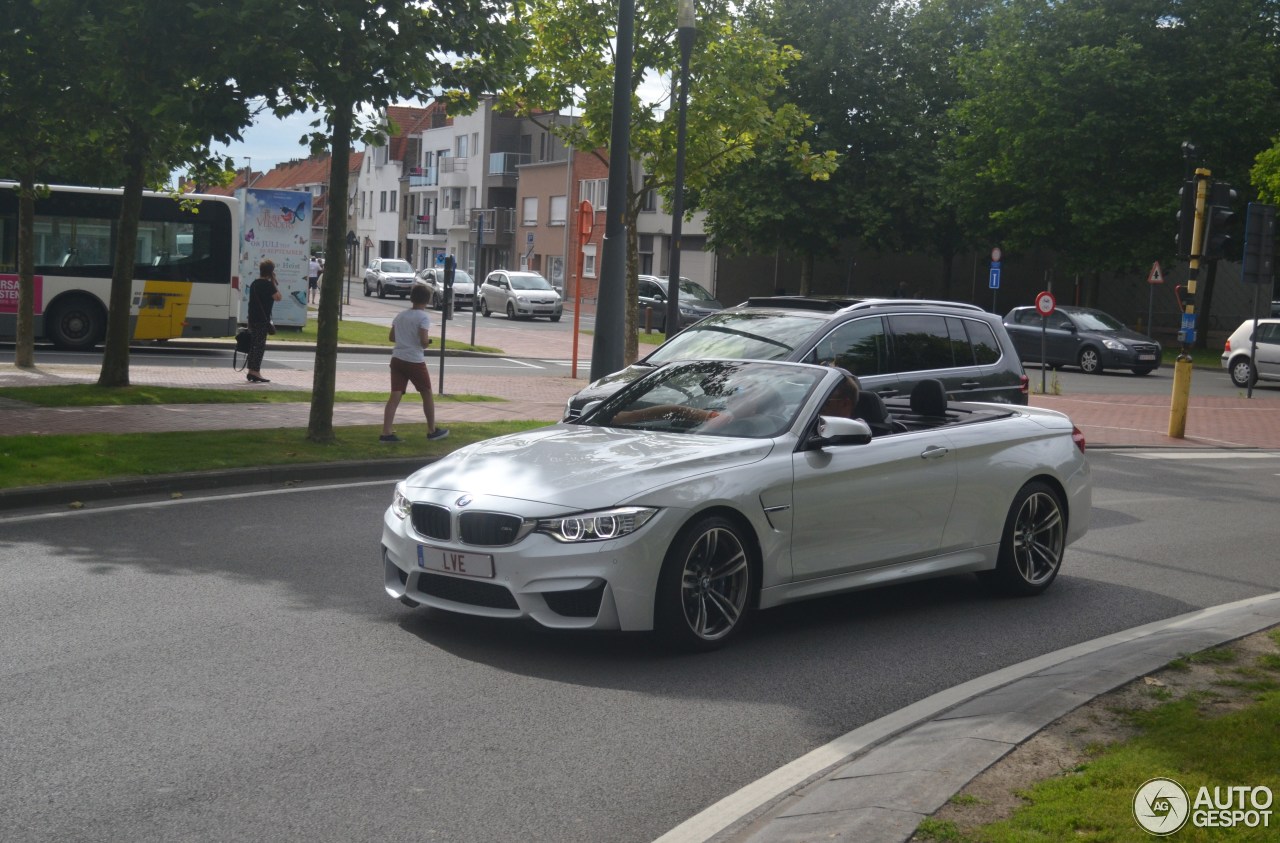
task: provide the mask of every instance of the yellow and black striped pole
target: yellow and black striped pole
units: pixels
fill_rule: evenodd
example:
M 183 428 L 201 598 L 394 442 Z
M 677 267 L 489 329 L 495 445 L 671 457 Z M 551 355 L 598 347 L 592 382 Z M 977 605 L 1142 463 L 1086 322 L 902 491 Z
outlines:
M 1185 296 L 1181 303 L 1183 308 L 1182 320 L 1179 336 L 1181 343 L 1181 351 L 1175 362 L 1168 435 L 1174 438 L 1184 438 L 1190 391 L 1192 368 L 1191 346 L 1194 341 L 1197 281 L 1203 252 L 1207 200 L 1211 171 L 1199 167 L 1195 172 L 1196 196 L 1188 279 Z

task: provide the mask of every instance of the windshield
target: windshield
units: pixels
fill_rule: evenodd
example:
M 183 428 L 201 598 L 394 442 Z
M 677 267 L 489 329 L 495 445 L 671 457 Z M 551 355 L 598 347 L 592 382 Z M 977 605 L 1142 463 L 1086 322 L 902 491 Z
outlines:
M 403 273 L 412 274 L 413 270 L 408 262 L 397 260 L 384 260 L 381 265 L 382 271 L 390 273 Z
M 511 288 L 519 290 L 549 290 L 553 289 L 547 280 L 539 275 L 517 275 L 514 274 L 510 276 Z
M 1094 310 L 1082 310 L 1070 312 L 1080 330 L 1107 331 L 1111 332 L 1124 330 L 1124 325 L 1106 313 Z
M 702 301 L 715 302 L 716 300 L 707 290 L 700 285 L 688 279 L 682 279 L 679 285 L 679 289 L 681 298 L 687 298 Z M 663 279 L 664 286 L 668 283 L 667 279 Z
M 473 283 L 472 279 L 467 272 L 460 270 L 455 270 L 454 285 L 456 286 L 464 284 L 468 285 L 472 285 Z M 444 277 L 442 272 L 439 278 L 443 284 Z
M 699 435 L 758 438 L 772 438 L 791 428 L 810 393 L 824 375 L 823 371 L 754 361 L 696 361 L 666 367 L 636 382 L 605 402 L 580 423 L 596 426 Z
M 799 345 L 809 338 L 825 322 L 823 318 L 805 314 L 786 314 L 763 312 L 732 311 L 714 314 L 679 334 L 649 355 L 644 362 L 655 364 L 676 360 L 708 358 L 774 360 L 785 359 Z

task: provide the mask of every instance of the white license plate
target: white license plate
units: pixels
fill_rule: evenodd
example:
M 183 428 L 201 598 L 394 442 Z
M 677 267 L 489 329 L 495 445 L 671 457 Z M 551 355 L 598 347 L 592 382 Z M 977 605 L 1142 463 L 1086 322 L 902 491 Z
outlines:
M 1155 354 L 1139 354 L 1138 359 L 1142 361 L 1146 361 L 1155 360 Z
M 418 545 L 418 564 L 420 568 L 462 576 L 477 578 L 495 578 L 493 556 L 485 554 L 464 553 L 427 546 Z

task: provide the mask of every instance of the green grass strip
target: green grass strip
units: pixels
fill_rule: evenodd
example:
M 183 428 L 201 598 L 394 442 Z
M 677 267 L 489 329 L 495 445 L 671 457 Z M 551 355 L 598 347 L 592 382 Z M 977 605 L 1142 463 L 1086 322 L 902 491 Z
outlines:
M 338 331 L 338 344 L 392 347 L 394 343 L 388 342 L 388 327 L 356 320 L 340 320 Z M 315 343 L 318 338 L 318 322 L 313 318 L 309 318 L 306 324 L 299 329 L 282 327 L 268 341 L 273 342 Z M 460 350 L 490 353 L 502 353 L 501 349 L 446 339 L 445 350 Z M 439 314 L 432 313 L 432 334 L 437 348 L 439 341 Z M 451 320 L 447 333 L 457 333 L 460 329 L 457 320 Z M 470 335 L 469 324 L 465 329 L 465 335 Z
M 504 421 L 500 422 L 449 424 L 450 436 L 442 441 L 428 442 L 425 423 L 396 425 L 400 443 L 379 443 L 380 425 L 367 425 L 335 428 L 336 442 L 324 445 L 307 441 L 305 428 L 290 428 L 122 434 L 28 435 L 0 437 L 0 489 L 138 476 L 153 476 L 182 472 L 283 465 L 443 455 L 472 442 L 547 425 L 537 421 Z
M 234 388 L 218 389 L 133 385 L 126 387 L 102 387 L 95 384 L 59 384 L 44 386 L 16 387 L 0 387 L 0 398 L 15 400 L 43 407 L 74 407 L 185 404 L 246 404 L 311 403 L 312 392 L 297 390 L 245 389 L 243 383 Z M 387 391 L 340 391 L 335 394 L 335 402 L 386 402 L 388 395 Z M 434 396 L 436 402 L 466 403 L 506 401 L 489 395 L 452 394 Z

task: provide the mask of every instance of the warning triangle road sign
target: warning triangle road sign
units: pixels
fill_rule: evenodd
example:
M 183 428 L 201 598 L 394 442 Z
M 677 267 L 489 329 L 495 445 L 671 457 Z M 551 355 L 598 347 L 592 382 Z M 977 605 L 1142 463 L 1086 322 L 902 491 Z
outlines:
M 1150 284 L 1163 284 L 1164 280 L 1162 274 L 1160 265 L 1158 261 L 1155 261 L 1152 266 L 1148 276 L 1147 281 Z

